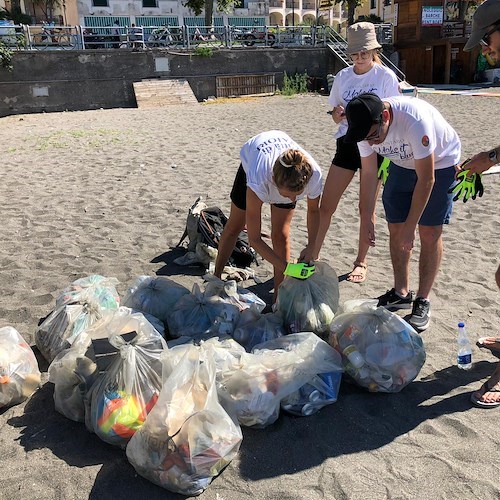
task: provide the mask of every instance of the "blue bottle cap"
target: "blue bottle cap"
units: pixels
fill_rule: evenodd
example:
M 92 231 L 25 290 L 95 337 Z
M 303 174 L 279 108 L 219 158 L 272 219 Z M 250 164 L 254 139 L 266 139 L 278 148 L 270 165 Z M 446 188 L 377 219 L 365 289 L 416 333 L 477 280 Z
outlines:
M 460 327 L 464 327 L 466 325 L 462 322 L 458 323 L 458 325 L 459 329 Z

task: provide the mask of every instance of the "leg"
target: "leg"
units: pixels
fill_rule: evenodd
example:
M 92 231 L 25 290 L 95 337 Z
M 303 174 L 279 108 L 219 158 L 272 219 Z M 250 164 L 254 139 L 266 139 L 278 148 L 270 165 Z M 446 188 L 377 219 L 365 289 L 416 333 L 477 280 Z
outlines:
M 342 195 L 354 176 L 354 170 L 349 170 L 345 168 L 339 167 L 332 163 L 328 173 L 320 203 L 320 220 L 316 242 L 316 249 L 318 252 L 322 245 L 331 223 L 331 219 L 337 208 Z
M 238 236 L 245 226 L 246 218 L 246 211 L 236 207 L 235 203 L 231 203 L 231 207 L 229 219 L 225 226 L 220 239 L 214 274 L 216 277 L 220 278 L 224 267 L 226 265 L 236 243 Z
M 496 368 L 489 380 L 482 385 L 480 389 L 471 395 L 471 400 L 475 406 L 483 408 L 494 408 L 500 406 L 500 363 L 498 363 Z
M 425 226 L 419 225 L 419 231 L 421 246 L 419 262 L 419 288 L 417 293 L 417 297 L 428 298 L 434 282 L 439 270 L 443 253 L 442 232 L 442 226 Z
M 288 262 L 290 259 L 290 226 L 294 211 L 293 209 L 289 209 L 281 208 L 271 205 L 271 235 L 274 252 Z M 274 269 L 274 297 L 273 301 L 276 301 L 279 286 L 284 278 L 283 273 Z
M 409 293 L 409 263 L 412 252 L 411 250 L 407 251 L 402 250 L 399 244 L 400 236 L 403 227 L 403 223 L 389 223 L 388 225 L 390 236 L 390 252 L 394 275 L 394 287 L 397 293 L 404 297 Z

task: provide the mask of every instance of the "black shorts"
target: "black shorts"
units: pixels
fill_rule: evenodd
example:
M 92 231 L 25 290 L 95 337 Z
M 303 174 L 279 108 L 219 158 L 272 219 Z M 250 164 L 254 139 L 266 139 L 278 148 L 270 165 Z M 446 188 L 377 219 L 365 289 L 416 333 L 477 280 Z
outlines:
M 246 174 L 241 164 L 240 163 L 233 185 L 230 196 L 231 201 L 233 202 L 236 207 L 242 210 L 246 210 L 246 202 L 247 180 Z M 297 202 L 291 202 L 284 204 L 271 204 L 274 206 L 281 208 L 290 210 L 295 208 Z
M 357 170 L 361 168 L 361 159 L 358 147 L 356 143 L 344 143 L 344 136 L 336 139 L 336 153 L 332 161 L 332 165 L 356 172 Z M 380 166 L 383 160 L 383 157 L 377 154 L 377 158 L 378 166 Z

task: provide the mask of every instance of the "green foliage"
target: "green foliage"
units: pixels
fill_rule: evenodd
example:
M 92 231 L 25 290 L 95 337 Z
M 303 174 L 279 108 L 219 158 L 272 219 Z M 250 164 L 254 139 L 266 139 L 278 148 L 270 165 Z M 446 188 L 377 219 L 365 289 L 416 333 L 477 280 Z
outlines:
M 348 24 L 349 26 L 353 24 L 354 24 L 354 17 L 355 9 L 363 4 L 364 0 L 335 0 L 335 4 L 342 3 L 347 3 L 348 20 Z
M 291 96 L 300 93 L 307 93 L 308 91 L 307 87 L 308 81 L 308 76 L 306 71 L 303 73 L 295 73 L 295 75 L 290 76 L 285 72 L 284 74 L 283 87 L 281 91 L 282 95 Z
M 15 25 L 27 24 L 31 24 L 32 22 L 31 16 L 28 15 L 22 12 L 21 8 L 18 6 L 14 6 L 9 10 L 6 8 L 0 8 L 0 19 L 11 20 L 13 21 Z
M 205 57 L 212 57 L 213 53 L 213 49 L 210 47 L 205 47 L 197 46 L 194 51 L 194 55 Z
M 213 26 L 213 12 L 214 0 L 186 0 L 181 3 L 192 11 L 197 17 L 205 10 L 205 26 Z M 227 12 L 234 6 L 235 0 L 217 0 L 217 10 L 220 12 Z
M 371 14 L 367 16 L 363 15 L 359 16 L 355 21 L 356 23 L 359 22 L 369 22 L 374 24 L 378 24 L 383 22 L 381 18 L 375 14 Z
M 13 67 L 12 62 L 13 51 L 7 46 L 4 43 L 0 42 L 0 67 L 7 69 L 8 71 L 12 71 Z

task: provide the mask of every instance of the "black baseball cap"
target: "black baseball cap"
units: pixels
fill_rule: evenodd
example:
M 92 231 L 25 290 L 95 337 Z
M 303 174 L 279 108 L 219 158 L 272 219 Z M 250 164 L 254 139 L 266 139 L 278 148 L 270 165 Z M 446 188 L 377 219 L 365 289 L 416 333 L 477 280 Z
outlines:
M 350 143 L 356 143 L 365 139 L 374 123 L 379 122 L 381 114 L 384 108 L 382 101 L 375 93 L 363 93 L 354 98 L 348 103 L 345 111 L 348 124 L 348 129 L 343 142 Z

